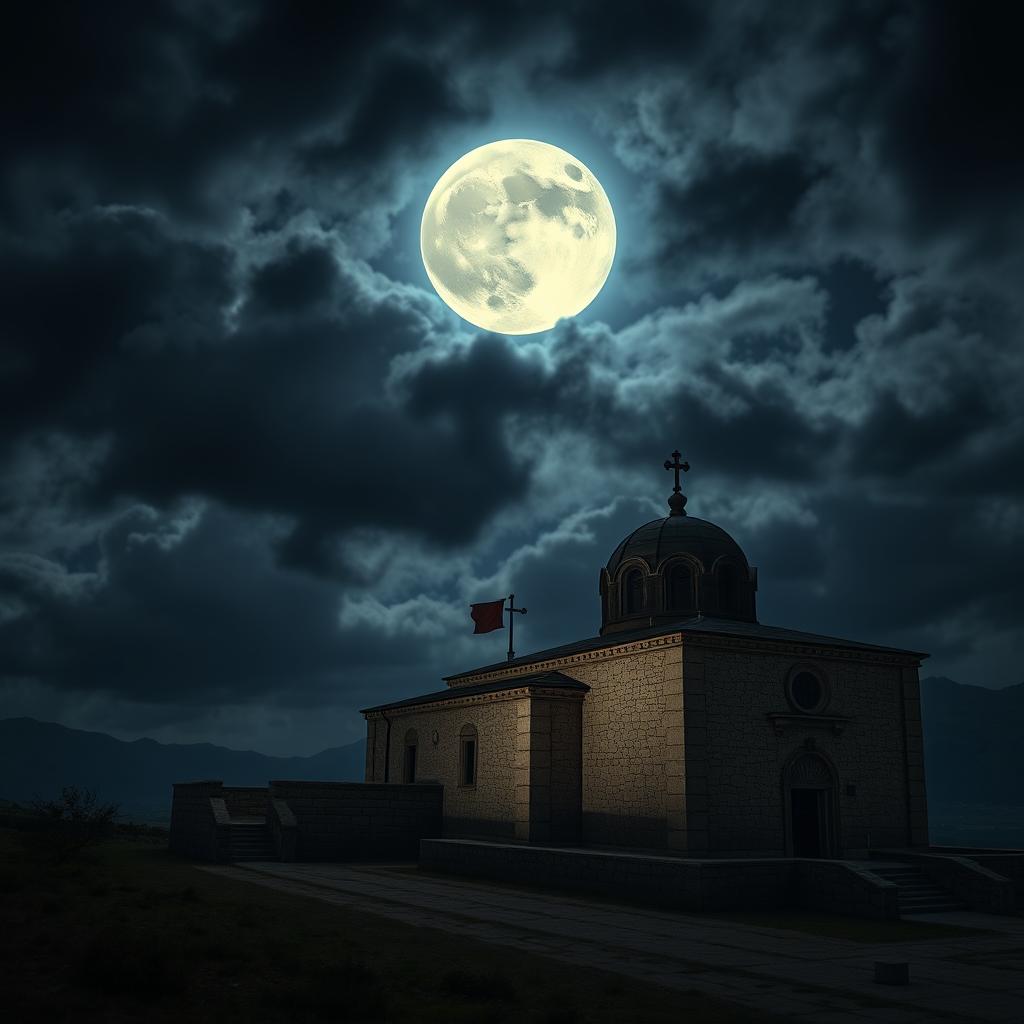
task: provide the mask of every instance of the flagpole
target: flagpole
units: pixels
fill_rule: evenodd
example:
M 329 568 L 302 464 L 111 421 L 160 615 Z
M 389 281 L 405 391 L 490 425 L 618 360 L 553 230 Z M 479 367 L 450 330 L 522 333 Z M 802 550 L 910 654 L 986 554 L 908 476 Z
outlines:
M 514 628 L 514 614 L 527 614 L 527 608 L 516 608 L 514 605 L 514 593 L 508 596 L 509 605 L 508 609 L 509 615 L 509 643 L 507 660 L 510 664 L 514 658 L 514 648 L 513 644 Z
M 510 664 L 514 657 L 513 641 L 514 629 L 514 593 L 508 597 L 509 605 L 509 642 L 507 659 Z

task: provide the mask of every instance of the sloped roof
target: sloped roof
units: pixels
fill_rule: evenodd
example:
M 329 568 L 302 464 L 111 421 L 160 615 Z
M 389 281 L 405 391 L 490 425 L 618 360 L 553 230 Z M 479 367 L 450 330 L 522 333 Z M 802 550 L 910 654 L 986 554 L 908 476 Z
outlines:
M 926 653 L 877 645 L 750 622 L 694 616 L 675 623 L 633 631 L 618 632 L 590 638 L 516 658 L 511 662 L 499 662 L 444 677 L 447 682 L 511 666 L 523 666 L 538 662 L 619 645 L 678 632 L 691 636 L 710 635 L 834 647 L 838 649 L 901 655 L 918 659 L 929 657 Z M 469 689 L 461 686 L 457 690 Z
M 590 687 L 559 672 L 548 672 L 467 686 L 449 687 L 442 690 L 373 707 L 362 709 L 363 714 L 409 707 L 480 694 L 492 693 L 527 687 L 542 687 L 548 689 L 560 689 L 583 693 L 589 691 Z

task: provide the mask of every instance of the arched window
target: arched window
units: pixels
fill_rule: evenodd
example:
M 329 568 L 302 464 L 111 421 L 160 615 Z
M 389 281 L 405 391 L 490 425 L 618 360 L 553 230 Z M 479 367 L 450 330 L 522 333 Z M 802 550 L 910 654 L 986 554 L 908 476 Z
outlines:
M 418 736 L 416 729 L 408 729 L 405 735 L 403 763 L 403 782 L 409 784 L 414 783 L 416 779 Z
M 693 586 L 693 575 L 689 566 L 684 563 L 676 563 L 670 567 L 667 580 L 667 607 L 673 611 L 683 611 L 690 610 L 694 607 Z
M 639 613 L 643 607 L 643 573 L 638 569 L 631 569 L 626 573 L 623 583 L 623 610 L 626 615 Z
M 478 737 L 476 727 L 470 724 L 465 724 L 460 731 L 459 756 L 459 787 L 475 787 L 477 778 L 478 750 Z
M 728 563 L 723 565 L 718 569 L 717 576 L 719 605 L 720 611 L 727 614 L 738 612 L 738 575 L 735 567 Z

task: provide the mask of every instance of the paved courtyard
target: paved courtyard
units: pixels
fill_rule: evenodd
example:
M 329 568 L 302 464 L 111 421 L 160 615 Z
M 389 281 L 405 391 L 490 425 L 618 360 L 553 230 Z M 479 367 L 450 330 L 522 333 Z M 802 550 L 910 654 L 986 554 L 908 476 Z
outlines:
M 1024 1021 L 1024 919 L 965 913 L 930 915 L 923 920 L 987 929 L 992 933 L 877 945 L 725 921 L 717 918 L 619 906 L 574 896 L 556 896 L 493 884 L 419 874 L 413 868 L 330 864 L 254 863 L 230 866 L 203 866 L 203 870 L 423 927 L 434 928 L 571 963 L 616 972 L 671 988 L 700 991 L 757 1010 L 822 1024 L 861 1024 L 865 1022 Z M 879 985 L 873 979 L 874 960 L 909 961 L 912 984 L 902 987 Z

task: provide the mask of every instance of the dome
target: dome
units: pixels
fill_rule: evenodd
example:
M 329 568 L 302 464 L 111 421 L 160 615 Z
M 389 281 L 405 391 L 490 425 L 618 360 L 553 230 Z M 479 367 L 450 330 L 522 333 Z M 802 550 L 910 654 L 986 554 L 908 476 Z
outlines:
M 695 558 L 706 572 L 711 571 L 717 559 L 725 556 L 734 558 L 746 566 L 746 558 L 740 546 L 725 530 L 710 522 L 687 515 L 671 515 L 647 523 L 637 528 L 620 543 L 609 559 L 606 568 L 613 576 L 626 560 L 638 558 L 644 561 L 651 572 L 657 570 L 664 560 L 673 555 L 684 554 Z
M 602 634 L 668 624 L 699 615 L 756 622 L 756 602 L 757 576 L 737 542 L 721 526 L 686 514 L 686 498 L 679 489 L 679 473 L 689 470 L 688 463 L 680 462 L 678 450 L 664 468 L 676 471 L 676 485 L 668 503 L 672 514 L 639 526 L 618 545 L 599 575 L 602 604 Z

